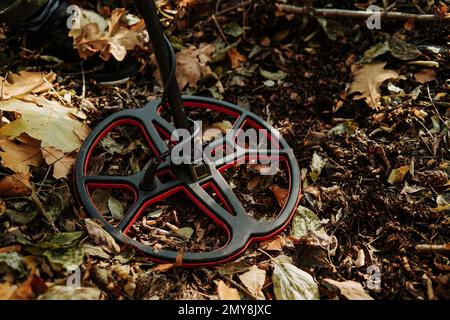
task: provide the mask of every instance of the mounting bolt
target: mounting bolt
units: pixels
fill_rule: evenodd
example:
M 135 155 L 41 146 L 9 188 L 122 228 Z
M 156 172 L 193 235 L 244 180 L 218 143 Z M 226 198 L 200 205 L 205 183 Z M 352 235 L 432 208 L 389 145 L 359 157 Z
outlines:
M 161 162 L 159 158 L 151 158 L 144 169 L 145 170 L 143 179 L 141 180 L 140 185 L 141 188 L 147 191 L 150 191 L 155 189 L 157 185 L 156 180 L 156 172 Z

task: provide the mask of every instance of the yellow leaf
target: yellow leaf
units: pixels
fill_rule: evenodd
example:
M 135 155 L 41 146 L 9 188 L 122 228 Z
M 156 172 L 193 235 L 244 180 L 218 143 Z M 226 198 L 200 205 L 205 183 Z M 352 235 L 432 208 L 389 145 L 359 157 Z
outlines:
M 43 97 L 26 96 L 27 101 L 22 101 L 14 98 L 0 102 L 0 110 L 19 113 L 22 116 L 0 128 L 0 136 L 4 136 L 10 138 L 14 138 L 24 133 L 36 139 L 41 140 L 41 145 L 43 148 L 50 147 L 54 147 L 65 152 L 70 152 L 79 148 L 81 144 L 81 140 L 86 136 L 79 137 L 77 134 L 83 133 L 83 135 L 87 133 L 86 126 L 77 120 L 71 117 L 70 113 L 73 109 L 64 107 L 57 102 L 48 100 Z
M 364 99 L 370 108 L 379 110 L 381 107 L 380 99 L 381 95 L 380 87 L 385 80 L 398 78 L 399 74 L 393 70 L 383 69 L 386 63 L 380 62 L 367 64 L 353 72 L 354 80 L 350 89 L 350 94 L 358 92 L 361 94 L 353 96 L 355 100 Z
M 410 166 L 409 165 L 405 165 L 395 169 L 393 169 L 388 179 L 388 182 L 392 185 L 397 182 L 402 182 L 409 171 L 410 170 Z
M 228 287 L 223 281 L 219 281 L 217 288 L 217 291 L 219 300 L 240 300 L 240 297 L 238 292 L 236 289 Z
M 11 74 L 5 79 L 1 76 L 0 79 L 2 89 L 0 93 L 0 101 L 10 99 L 10 98 L 24 95 L 32 93 L 38 93 L 45 92 L 51 89 L 51 83 L 56 79 L 56 75 L 52 72 L 45 75 L 40 72 L 34 72 L 22 71 L 17 74 Z

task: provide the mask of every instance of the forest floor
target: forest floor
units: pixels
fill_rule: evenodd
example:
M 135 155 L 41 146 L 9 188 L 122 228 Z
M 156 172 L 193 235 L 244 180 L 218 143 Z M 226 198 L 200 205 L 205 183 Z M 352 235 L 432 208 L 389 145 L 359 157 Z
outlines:
M 332 299 L 450 299 L 450 249 L 450 25 L 448 21 L 382 21 L 381 29 L 369 30 L 364 19 L 342 18 L 318 18 L 308 15 L 294 15 L 277 10 L 273 1 L 221 1 L 213 4 L 202 1 L 181 1 L 176 13 L 170 4 L 164 4 L 166 32 L 176 49 L 178 64 L 177 78 L 185 94 L 212 97 L 234 103 L 255 113 L 279 130 L 292 148 L 301 169 L 302 196 L 292 223 L 272 241 L 251 244 L 237 260 L 216 266 L 185 268 L 172 264 L 157 265 L 133 248 L 116 244 L 76 203 L 70 170 L 63 169 L 75 159 L 68 141 L 59 142 L 25 131 L 12 146 L 1 140 L 0 221 L 0 298 L 42 299 L 51 298 L 166 299 L 223 299 L 231 297 L 277 299 L 309 298 Z M 2 76 L 23 70 L 56 73 L 52 90 L 44 93 L 48 100 L 65 101 L 62 105 L 76 108 L 78 123 L 94 128 L 102 119 L 121 110 L 138 108 L 161 95 L 161 87 L 155 77 L 155 65 L 148 60 L 148 46 L 127 54 L 140 62 L 139 75 L 121 84 L 108 85 L 75 76 L 63 75 L 55 58 L 28 36 L 5 31 L 0 40 L 0 63 Z M 132 228 L 133 235 L 142 241 L 181 250 L 216 250 L 226 239 L 205 217 L 195 218 L 199 210 L 175 205 L 169 202 L 148 209 L 147 217 Z M 121 174 L 142 168 L 147 148 L 134 130 L 126 131 L 128 143 L 120 130 L 111 134 L 98 153 L 103 172 Z M 243 167 L 227 175 L 240 199 L 256 204 L 252 209 L 255 216 L 276 207 L 280 196 L 271 180 L 254 175 L 252 168 Z M 126 193 L 101 190 L 96 193 L 102 212 L 113 220 L 122 215 L 130 199 Z M 395 11 L 415 13 L 447 14 L 445 3 L 430 5 L 421 0 L 414 6 L 407 1 L 397 1 Z M 11 165 L 11 158 L 20 159 L 17 149 L 39 145 L 42 159 L 27 160 L 25 166 Z M 1 94 L 2 125 L 17 119 L 7 103 L 20 95 L 5 96 Z M 79 266 L 82 290 L 64 285 L 77 274 L 66 269 Z M 98 7 L 107 18 L 113 8 L 125 6 L 118 1 L 105 1 Z M 22 92 L 33 96 L 25 101 L 36 101 L 42 92 L 35 87 Z M 364 10 L 349 1 L 341 9 Z M 192 238 L 185 244 L 169 232 Z M 60 151 L 52 162 L 48 149 Z M 2 127 L 0 132 L 2 140 L 11 132 Z M 223 119 L 208 119 L 210 127 Z M 325 1 L 314 1 L 314 7 L 321 8 Z M 166 235 L 152 233 L 155 229 L 168 231 Z M 56 165 L 62 158 L 66 161 L 62 168 Z M 283 185 L 282 176 L 276 182 Z

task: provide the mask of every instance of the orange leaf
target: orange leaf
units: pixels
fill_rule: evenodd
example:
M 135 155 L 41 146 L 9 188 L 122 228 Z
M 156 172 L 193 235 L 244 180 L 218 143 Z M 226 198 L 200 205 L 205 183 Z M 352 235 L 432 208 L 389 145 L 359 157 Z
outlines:
M 166 272 L 167 271 L 173 268 L 174 266 L 174 264 L 172 263 L 168 263 L 164 264 L 160 264 L 153 268 L 152 271 Z
M 260 244 L 261 248 L 262 248 L 269 251 L 282 251 L 283 248 L 286 244 L 284 238 L 279 235 L 278 235 L 272 239 L 265 241 Z
M 7 176 L 0 180 L 0 197 L 8 197 L 25 196 L 29 196 L 31 193 L 30 174 L 16 173 L 12 175 Z
M 288 196 L 289 195 L 288 190 L 277 185 L 271 185 L 269 188 L 273 193 L 280 207 L 283 207 Z
M 233 69 L 235 69 L 241 66 L 241 62 L 245 62 L 247 60 L 246 57 L 239 53 L 237 49 L 235 48 L 231 48 L 227 53 L 228 55 Z

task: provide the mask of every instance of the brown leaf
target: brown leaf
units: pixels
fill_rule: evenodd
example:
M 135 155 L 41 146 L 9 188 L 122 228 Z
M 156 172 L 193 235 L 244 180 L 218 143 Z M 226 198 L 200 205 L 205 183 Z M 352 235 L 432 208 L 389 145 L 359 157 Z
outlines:
M 63 178 L 67 178 L 75 162 L 75 156 L 71 155 L 72 154 L 65 155 L 62 151 L 57 149 L 53 147 L 48 147 L 41 150 L 46 163 L 49 165 L 53 165 L 53 177 L 57 179 Z
M 87 231 L 91 238 L 96 244 L 100 246 L 105 250 L 111 253 L 115 253 L 116 254 L 120 252 L 120 248 L 113 237 L 99 225 L 91 219 L 85 219 L 85 223 Z
M 436 72 L 432 69 L 423 69 L 414 74 L 414 75 L 416 82 L 423 84 L 428 82 L 436 80 Z
M 277 201 L 279 206 L 282 207 L 284 206 L 285 202 L 287 199 L 289 194 L 288 190 L 277 185 L 271 185 L 269 188 L 273 193 Z
M 68 34 L 74 38 L 74 45 L 78 50 L 80 57 L 84 59 L 99 52 L 101 58 L 106 61 L 112 56 L 119 61 L 124 60 L 128 50 L 132 50 L 136 47 L 143 47 L 146 36 L 144 32 L 146 26 L 142 23 L 136 23 L 135 25 L 129 26 L 122 23 L 122 19 L 127 12 L 124 8 L 117 8 L 111 12 L 111 17 L 107 20 L 108 30 L 103 30 L 99 24 L 103 25 L 105 20 L 100 16 L 90 14 L 91 19 L 88 18 L 84 19 L 82 24 L 79 29 L 73 30 Z
M 333 288 L 338 289 L 341 295 L 350 300 L 374 300 L 371 296 L 367 294 L 360 283 L 353 281 L 347 281 L 339 282 L 332 279 L 327 278 L 323 280 L 324 285 Z
M 251 293 L 256 297 L 261 300 L 266 299 L 262 291 L 262 287 L 264 286 L 266 274 L 266 271 L 258 268 L 257 266 L 253 266 L 250 270 L 243 274 L 239 275 L 239 278 L 241 281 L 249 291 Z
M 161 272 L 165 272 L 175 267 L 173 263 L 167 263 L 165 264 L 160 264 L 153 268 L 152 271 L 156 272 L 157 271 Z
M 30 180 L 30 173 L 25 174 L 21 173 L 16 173 L 9 176 L 3 177 L 0 181 L 0 197 L 10 197 L 29 196 L 32 190 Z
M 272 251 L 282 251 L 284 246 L 286 245 L 286 242 L 284 238 L 279 235 L 278 235 L 274 237 L 274 238 L 260 243 L 261 248 L 265 250 Z
M 3 139 L 0 142 L 0 148 L 4 151 L 0 151 L 0 155 L 2 162 L 3 166 L 7 167 L 14 171 L 14 172 L 26 174 L 29 173 L 29 166 L 34 166 L 38 167 L 42 161 L 42 155 L 40 145 L 38 141 L 33 139 L 27 140 L 26 143 L 19 144 L 11 140 Z
M 354 100 L 364 99 L 370 108 L 379 110 L 381 107 L 380 99 L 381 95 L 380 87 L 385 80 L 398 78 L 399 74 L 393 70 L 383 69 L 386 63 L 382 62 L 376 62 L 374 63 L 366 64 L 362 67 L 356 69 L 353 73 L 354 79 L 350 89 L 350 94 L 358 92 L 361 93 L 354 96 Z
M 27 279 L 27 280 L 20 285 L 12 294 L 9 298 L 11 300 L 29 300 L 34 299 L 40 294 L 46 291 L 47 287 L 43 279 L 37 276 L 32 273 Z
M 240 300 L 240 297 L 238 292 L 236 289 L 228 287 L 224 282 L 220 280 L 217 286 L 217 292 L 219 300 Z
M 410 165 L 406 165 L 392 170 L 388 179 L 388 181 L 391 185 L 397 182 L 402 182 L 409 171 L 410 169 Z
M 31 93 L 39 93 L 47 91 L 51 88 L 51 84 L 56 78 L 56 74 L 52 73 L 44 74 L 40 72 L 34 72 L 22 71 L 17 74 L 12 73 L 5 79 L 2 77 L 0 77 L 0 81 L 2 86 L 2 92 L 1 90 L 0 100 L 6 100 L 18 96 L 22 96 Z
M 227 53 L 231 63 L 232 68 L 235 69 L 240 67 L 242 62 L 244 62 L 247 60 L 246 57 L 239 53 L 237 49 L 235 48 L 231 48 Z
M 17 286 L 9 283 L 7 282 L 3 283 L 0 283 L 0 300 L 8 300 L 16 290 L 17 288 Z
M 184 49 L 176 54 L 177 65 L 176 74 L 177 81 L 179 85 L 180 89 L 182 89 L 187 85 L 191 86 L 191 87 L 195 86 L 202 77 L 213 73 L 207 63 L 211 61 L 211 56 L 214 50 L 214 46 L 209 44 L 201 44 L 199 49 L 191 45 L 189 48 Z
M 185 9 L 191 7 L 192 7 L 200 3 L 200 1 L 198 0 L 177 0 L 177 7 L 181 9 Z

